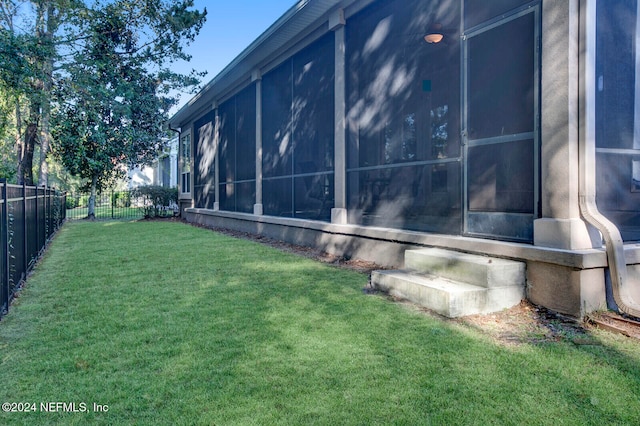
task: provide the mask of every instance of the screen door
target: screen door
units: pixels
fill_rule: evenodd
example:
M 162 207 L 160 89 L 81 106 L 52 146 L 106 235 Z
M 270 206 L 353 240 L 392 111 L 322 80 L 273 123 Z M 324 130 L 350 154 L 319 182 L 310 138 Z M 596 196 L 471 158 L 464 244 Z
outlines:
M 464 192 L 464 234 L 500 239 L 529 242 L 533 241 L 533 220 L 537 217 L 539 193 L 539 4 L 475 27 L 463 36 L 464 73 L 463 96 Z

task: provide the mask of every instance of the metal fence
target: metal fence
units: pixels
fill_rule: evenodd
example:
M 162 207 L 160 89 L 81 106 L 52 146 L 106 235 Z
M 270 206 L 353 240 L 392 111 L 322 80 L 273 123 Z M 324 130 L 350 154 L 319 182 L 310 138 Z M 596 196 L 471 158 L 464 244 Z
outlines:
M 44 250 L 54 233 L 58 230 L 65 220 L 66 216 L 66 194 L 51 188 L 8 184 L 5 179 L 0 179 L 0 212 L 0 244 L 1 262 L 0 317 L 7 313 L 11 302 L 15 294 L 21 287 L 28 273 Z
M 174 199 L 166 203 L 158 199 L 154 199 L 154 192 L 148 189 L 158 188 L 155 193 L 156 197 L 158 189 L 163 192 L 172 190 L 168 188 L 152 187 L 146 187 L 148 191 L 138 190 L 119 191 L 109 190 L 97 194 L 94 209 L 95 219 L 101 220 L 129 219 L 134 220 L 149 217 L 171 217 L 177 213 L 177 191 L 174 195 Z M 66 201 L 66 219 L 71 220 L 78 220 L 87 218 L 90 193 L 79 193 L 77 194 L 67 194 Z
M 95 219 L 103 219 L 107 220 L 116 219 L 140 219 L 144 217 L 144 201 L 139 197 L 135 197 L 131 191 L 105 191 L 96 195 L 95 208 L 94 207 Z M 66 215 L 68 220 L 77 220 L 87 218 L 88 214 L 89 193 L 79 193 L 77 194 L 67 194 L 66 205 L 67 210 Z

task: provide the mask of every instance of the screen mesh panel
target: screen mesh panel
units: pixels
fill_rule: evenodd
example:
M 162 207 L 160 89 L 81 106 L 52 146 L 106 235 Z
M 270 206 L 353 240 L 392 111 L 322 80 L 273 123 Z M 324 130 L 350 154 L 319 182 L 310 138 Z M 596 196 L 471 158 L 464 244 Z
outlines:
M 219 143 L 218 150 L 220 171 L 219 172 L 219 179 L 221 184 L 224 182 L 233 182 L 235 179 L 235 162 L 236 140 L 236 130 L 235 97 L 220 105 L 218 109 L 218 116 L 220 129 L 219 132 Z
M 471 38 L 469 48 L 470 54 L 469 67 L 469 119 L 468 130 L 470 139 L 477 139 L 530 132 L 534 130 L 534 65 L 534 32 L 525 30 L 533 27 L 534 15 L 530 13 L 500 26 Z M 523 56 L 518 52 L 532 52 Z
M 465 28 L 470 28 L 478 25 L 484 22 L 498 17 L 506 13 L 531 2 L 531 0 L 464 0 L 464 5 L 465 17 L 464 15 Z
M 414 1 L 378 2 L 351 18 L 347 27 L 348 148 L 348 213 L 350 222 L 415 230 L 460 233 L 462 220 L 460 150 L 460 1 Z M 440 26 L 446 37 L 440 44 L 427 44 L 422 37 L 436 24 Z
M 534 162 L 531 153 L 533 149 L 533 140 L 526 140 L 514 142 L 484 145 L 469 148 L 469 163 L 468 167 L 469 181 L 468 191 L 469 195 L 469 211 L 475 211 L 519 213 L 533 213 L 534 169 Z
M 196 208 L 201 208 L 212 209 L 215 201 L 215 139 L 215 111 L 210 111 L 194 123 L 195 150 L 194 163 L 194 202 Z M 164 184 L 165 171 L 169 173 L 169 168 L 162 167 Z
M 292 105 L 292 65 L 290 60 L 285 62 L 274 70 L 264 75 L 262 81 L 262 114 L 263 118 L 262 125 L 263 177 L 270 177 L 291 174 L 292 162 L 292 117 L 291 113 Z
M 329 33 L 289 59 L 272 71 L 264 75 L 262 80 L 263 94 L 263 196 L 264 213 L 271 215 L 297 217 L 329 221 L 334 201 L 334 59 L 334 33 Z
M 640 46 L 638 46 L 638 2 L 634 0 L 603 0 L 597 2 L 596 63 L 596 87 L 590 89 L 596 92 L 596 138 L 597 154 L 596 163 L 597 203 L 600 210 L 620 229 L 623 239 L 627 241 L 640 241 L 640 92 L 638 72 L 640 61 Z
M 256 146 L 255 142 L 256 138 L 256 86 L 252 84 L 239 93 L 236 97 L 236 113 L 235 117 L 236 135 L 236 149 L 235 156 L 236 180 L 240 181 L 251 180 L 255 180 L 255 174 L 256 170 L 255 165 L 256 157 L 255 153 Z
M 372 226 L 379 226 L 421 231 L 448 233 L 460 233 L 461 224 L 460 163 L 453 162 L 445 164 L 404 167 L 395 167 L 348 173 L 350 188 L 355 188 L 349 198 L 349 221 Z
M 292 217 L 293 213 L 292 186 L 293 180 L 290 176 L 286 178 L 268 179 L 263 180 L 263 210 L 266 215 Z
M 218 113 L 220 132 L 220 144 L 218 149 L 220 170 L 220 198 L 219 203 L 221 210 L 235 211 L 251 213 L 255 202 L 255 172 L 256 98 L 256 84 L 251 84 L 230 99 L 219 106 Z

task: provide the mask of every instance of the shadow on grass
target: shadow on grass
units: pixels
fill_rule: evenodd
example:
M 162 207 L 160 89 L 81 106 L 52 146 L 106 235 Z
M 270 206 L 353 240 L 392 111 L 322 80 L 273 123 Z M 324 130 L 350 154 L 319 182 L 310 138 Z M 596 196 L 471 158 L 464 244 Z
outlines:
M 0 325 L 0 343 L 3 348 L 4 387 L 0 390 L 3 400 L 46 400 L 91 401 L 109 404 L 110 412 L 60 418 L 77 425 L 88 419 L 115 423 L 162 424 L 189 421 L 202 424 L 297 424 L 306 423 L 335 424 L 524 424 L 633 424 L 639 422 L 640 372 L 637 351 L 623 342 L 602 340 L 600 345 L 576 346 L 566 341 L 503 347 L 468 327 L 441 321 L 380 296 L 361 293 L 368 280 L 365 275 L 332 267 L 254 243 L 173 222 L 75 223 L 63 230 L 29 286 L 22 305 Z M 46 414 L 12 419 L 47 420 Z
M 336 270 L 329 270 L 326 277 L 317 275 L 316 267 L 303 264 L 290 270 L 282 265 L 273 265 L 268 274 L 275 280 L 285 284 L 276 284 L 254 301 L 252 308 L 262 325 L 271 328 L 267 338 L 250 353 L 237 368 L 248 377 L 270 378 L 260 390 L 263 399 L 274 391 L 281 399 L 271 413 L 270 420 L 294 419 L 305 423 L 319 417 L 340 423 L 349 421 L 354 414 L 361 422 L 442 423 L 546 423 L 547 419 L 554 418 L 577 424 L 624 423 L 636 419 L 637 398 L 629 390 L 638 388 L 637 360 L 607 346 L 576 347 L 567 342 L 539 345 L 525 345 L 513 350 L 496 345 L 473 333 L 401 308 L 378 296 L 363 296 L 359 290 L 364 283 L 345 291 L 345 279 L 335 279 Z M 310 401 L 314 401 L 312 410 L 299 412 Z M 254 276 L 266 272 L 263 267 L 252 272 Z M 293 380 L 301 382 L 302 388 L 290 386 Z M 246 262 L 241 267 L 251 269 L 253 264 Z

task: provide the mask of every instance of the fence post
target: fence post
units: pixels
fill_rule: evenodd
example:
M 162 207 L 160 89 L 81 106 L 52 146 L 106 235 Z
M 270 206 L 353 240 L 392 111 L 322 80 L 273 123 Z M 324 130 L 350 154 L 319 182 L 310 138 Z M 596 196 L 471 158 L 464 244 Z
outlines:
M 36 240 L 36 258 L 39 252 L 40 234 L 39 212 L 39 208 L 38 203 L 39 193 L 38 186 L 35 186 L 35 218 Z
M 42 189 L 44 190 L 44 236 L 45 234 L 44 243 L 45 247 L 48 241 L 51 234 L 51 227 L 50 223 L 51 213 L 51 204 L 49 203 L 51 194 L 50 195 L 48 190 L 46 186 L 42 185 Z
M 2 210 L 2 258 L 3 273 L 2 276 L 3 283 L 2 283 L 4 292 L 2 302 L 5 308 L 5 312 L 9 312 L 9 258 L 8 235 L 8 205 L 7 183 L 6 179 L 3 179 L 2 184 L 3 199 Z
M 61 211 L 60 224 L 64 223 L 66 221 L 67 209 L 67 193 L 66 191 L 63 193 L 61 193 L 61 201 L 62 199 L 61 207 Z
M 112 189 L 111 192 L 111 200 L 110 198 L 111 206 L 111 218 L 114 219 L 114 207 L 115 201 L 114 197 L 115 197 L 114 193 L 114 189 Z
M 55 187 L 51 187 L 50 190 L 50 196 L 51 202 L 50 200 L 51 210 L 50 216 L 51 230 L 51 235 L 55 234 L 56 230 L 57 230 L 55 217 L 56 217 L 55 195 L 56 189 L 55 191 Z
M 41 231 L 42 233 L 43 241 L 43 245 L 41 246 L 39 241 L 39 249 L 44 246 L 45 243 L 46 245 L 47 233 L 47 228 L 46 224 L 47 216 L 47 211 L 46 192 L 46 188 L 43 187 L 43 197 L 42 201 L 43 211 L 42 217 L 40 219 L 40 224 L 42 227 Z
M 52 206 L 51 189 L 45 186 L 45 190 L 48 195 L 47 196 L 48 209 L 47 222 L 47 243 L 50 239 L 52 234 Z
M 58 194 L 59 204 L 58 226 L 57 228 L 60 229 L 64 221 L 64 215 L 66 212 L 66 205 L 65 194 L 61 191 L 60 190 Z
M 58 231 L 59 227 L 58 225 L 60 212 L 60 206 L 59 202 L 58 191 L 53 186 L 54 190 L 53 194 L 54 200 L 55 211 L 54 218 L 54 233 Z
M 27 211 L 27 194 L 26 183 L 23 183 L 23 219 L 23 244 L 24 248 L 23 253 L 23 266 L 24 275 L 23 279 L 26 280 L 27 273 L 29 264 L 28 255 L 28 229 L 27 222 L 28 218 Z
M 46 246 L 47 241 L 49 237 L 48 222 L 49 215 L 48 208 L 48 203 L 47 190 L 46 186 L 43 186 L 43 190 L 44 196 L 43 200 L 44 202 L 44 242 L 43 249 L 45 245 Z
M 46 237 L 47 242 L 48 242 L 51 236 L 51 193 L 50 189 L 43 185 L 44 187 L 46 204 L 47 208 L 46 223 L 47 228 L 46 233 L 47 239 Z

